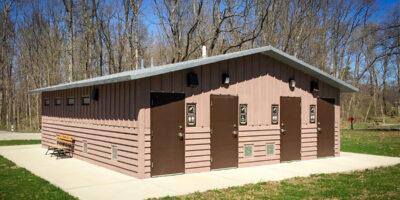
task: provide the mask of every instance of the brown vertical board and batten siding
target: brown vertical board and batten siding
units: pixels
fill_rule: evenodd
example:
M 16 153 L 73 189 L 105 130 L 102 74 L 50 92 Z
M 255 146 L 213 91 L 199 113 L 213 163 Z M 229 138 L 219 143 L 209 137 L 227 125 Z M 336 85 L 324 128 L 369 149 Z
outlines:
M 122 112 L 129 112 L 126 106 L 130 101 L 123 98 L 123 93 L 127 94 L 126 90 L 121 90 L 121 98 L 117 98 L 118 101 L 113 106 L 108 99 L 112 97 L 106 91 L 109 89 L 115 89 L 116 85 L 106 85 L 98 87 L 100 91 L 99 101 L 91 100 L 90 106 L 81 105 L 81 97 L 89 95 L 92 87 L 80 88 L 55 92 L 54 95 L 62 97 L 62 107 L 53 109 L 52 106 L 43 108 L 42 125 L 42 144 L 47 145 L 55 142 L 56 134 L 65 134 L 73 136 L 76 141 L 75 144 L 74 156 L 81 159 L 100 165 L 131 175 L 139 177 L 138 171 L 138 148 L 139 144 L 138 139 L 138 132 L 132 124 L 127 122 L 129 120 L 133 122 L 133 114 L 130 119 L 123 117 L 127 114 L 122 114 Z M 111 161 L 111 144 L 117 145 L 118 151 L 118 161 Z M 69 106 L 66 105 L 68 96 L 75 96 L 75 106 Z M 88 144 L 88 153 L 83 153 L 82 140 L 86 140 Z M 106 110 L 114 106 L 119 112 L 113 115 Z M 123 82 L 120 86 L 129 86 L 130 82 Z M 51 93 L 44 93 L 42 97 L 53 96 Z
M 185 148 L 185 173 L 197 172 L 210 170 L 210 94 L 234 95 L 239 97 L 239 104 L 248 104 L 248 125 L 239 127 L 238 146 L 239 167 L 259 165 L 279 162 L 280 156 L 280 138 L 279 125 L 271 125 L 271 105 L 280 103 L 280 96 L 301 97 L 301 159 L 317 159 L 317 125 L 309 123 L 309 105 L 317 105 L 317 98 L 309 92 L 310 82 L 313 78 L 280 62 L 262 54 L 255 54 L 185 70 L 178 71 L 151 77 L 125 82 L 97 86 L 100 90 L 100 101 L 86 107 L 92 109 L 92 114 L 88 116 L 87 111 L 80 104 L 84 89 L 90 94 L 90 87 L 72 89 L 61 91 L 63 105 L 66 101 L 66 91 L 76 96 L 76 105 L 70 109 L 66 105 L 66 112 L 61 118 L 59 111 L 54 110 L 54 97 L 56 92 L 43 92 L 43 98 L 51 97 L 51 107 L 44 107 L 42 120 L 44 145 L 54 142 L 56 133 L 70 134 L 77 139 L 76 157 L 84 159 L 140 178 L 150 177 L 150 160 L 151 156 L 150 137 L 150 92 L 170 92 L 185 93 L 185 103 L 196 103 L 197 115 L 196 127 L 186 127 Z M 335 98 L 335 156 L 339 155 L 340 147 L 339 142 L 339 123 L 340 113 L 339 90 L 320 81 L 320 98 Z M 195 88 L 186 87 L 186 73 L 193 70 L 198 75 L 199 85 Z M 222 87 L 221 78 L 223 72 L 228 72 L 232 81 L 229 87 Z M 117 143 L 119 156 L 117 162 L 111 160 L 111 143 Z M 250 157 L 244 157 L 244 144 L 254 144 L 254 155 Z M 265 144 L 275 144 L 275 155 L 267 156 L 265 152 Z M 290 91 L 287 80 L 291 77 L 296 79 L 296 90 Z M 82 152 L 82 139 L 88 140 L 89 150 L 88 155 Z

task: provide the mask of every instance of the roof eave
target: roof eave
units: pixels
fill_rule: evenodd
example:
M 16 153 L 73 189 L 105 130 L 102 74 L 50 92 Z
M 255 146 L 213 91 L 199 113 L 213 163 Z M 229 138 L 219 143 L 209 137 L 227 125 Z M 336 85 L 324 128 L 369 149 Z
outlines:
M 271 46 L 271 50 L 263 52 L 263 54 L 267 55 L 284 63 L 316 78 L 334 87 L 339 89 L 341 93 L 342 92 L 345 93 L 357 92 L 360 90 L 359 89 L 341 80 L 336 78 L 321 70 L 313 66 L 298 59 L 297 58 L 286 53 Z

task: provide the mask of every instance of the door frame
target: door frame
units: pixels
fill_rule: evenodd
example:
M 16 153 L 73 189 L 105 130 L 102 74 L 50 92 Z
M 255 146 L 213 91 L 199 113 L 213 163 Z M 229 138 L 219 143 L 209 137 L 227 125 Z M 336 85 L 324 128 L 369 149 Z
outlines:
M 235 95 L 225 94 L 211 94 L 210 97 L 210 113 L 209 117 L 210 121 L 210 170 L 218 170 L 234 168 L 238 168 L 239 164 L 239 96 Z M 212 160 L 211 162 L 212 156 L 213 155 L 212 152 L 213 152 L 212 145 L 212 123 L 213 125 L 212 118 L 212 112 L 211 110 L 213 105 L 212 104 L 212 98 L 215 97 L 222 97 L 220 96 L 231 97 L 236 101 L 236 110 L 235 108 L 236 114 L 235 119 L 236 125 L 236 129 L 237 133 L 236 138 L 236 146 L 235 150 L 236 154 L 236 165 L 231 167 L 217 168 L 212 168 Z
M 186 98 L 186 94 L 182 92 L 164 92 L 154 91 L 150 91 L 150 137 L 150 165 L 152 164 L 153 160 L 152 151 L 153 147 L 153 143 L 152 136 L 153 138 L 152 119 L 152 110 L 151 110 L 153 106 L 152 103 L 152 94 L 176 94 L 181 95 L 183 96 L 182 100 L 184 101 L 183 108 L 184 109 L 183 116 L 183 171 L 181 172 L 167 174 L 153 175 L 153 171 L 151 165 L 150 168 L 150 177 L 156 177 L 174 175 L 179 174 L 183 174 L 185 173 L 185 169 L 186 161 L 185 156 L 186 136 L 185 138 L 186 132 L 186 122 L 185 115 L 186 107 L 185 109 Z

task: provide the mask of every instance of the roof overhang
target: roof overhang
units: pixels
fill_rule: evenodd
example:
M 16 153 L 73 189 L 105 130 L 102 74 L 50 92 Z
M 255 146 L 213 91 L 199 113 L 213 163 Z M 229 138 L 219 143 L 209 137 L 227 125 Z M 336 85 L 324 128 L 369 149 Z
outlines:
M 187 69 L 218 62 L 259 53 L 262 53 L 280 61 L 322 81 L 337 88 L 342 92 L 358 92 L 357 88 L 341 80 L 334 77 L 312 65 L 306 63 L 271 46 L 266 46 L 242 51 L 198 59 L 177 63 L 153 67 L 129 71 L 109 75 L 62 84 L 31 90 L 30 93 L 37 93 L 61 90 L 83 87 L 113 83 L 134 80 L 158 75 L 181 70 Z

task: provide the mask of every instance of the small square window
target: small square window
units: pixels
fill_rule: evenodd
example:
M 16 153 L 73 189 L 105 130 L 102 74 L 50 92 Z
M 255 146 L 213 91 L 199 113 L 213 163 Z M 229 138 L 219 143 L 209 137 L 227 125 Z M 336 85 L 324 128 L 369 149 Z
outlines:
M 245 145 L 244 146 L 244 157 L 252 157 L 253 155 L 253 145 L 251 144 L 247 144 Z
M 61 104 L 61 98 L 56 98 L 55 100 L 55 104 L 56 106 L 60 106 Z
M 73 97 L 68 97 L 67 100 L 67 105 L 70 106 L 74 105 L 75 103 L 75 98 Z
M 266 144 L 266 155 L 275 155 L 275 144 Z
M 81 99 L 81 104 L 84 105 L 89 105 L 90 103 L 90 97 L 88 96 L 83 96 Z
M 48 98 L 44 99 L 44 106 L 50 106 L 50 99 L 46 99 Z
M 118 155 L 118 150 L 116 145 L 112 145 L 111 148 L 112 152 L 110 153 L 112 154 L 111 157 L 112 160 L 117 160 L 118 156 L 117 153 Z
M 83 140 L 83 151 L 84 153 L 88 153 L 88 145 L 86 140 Z

